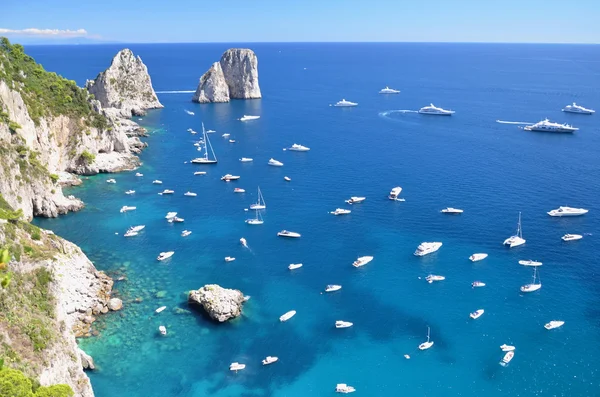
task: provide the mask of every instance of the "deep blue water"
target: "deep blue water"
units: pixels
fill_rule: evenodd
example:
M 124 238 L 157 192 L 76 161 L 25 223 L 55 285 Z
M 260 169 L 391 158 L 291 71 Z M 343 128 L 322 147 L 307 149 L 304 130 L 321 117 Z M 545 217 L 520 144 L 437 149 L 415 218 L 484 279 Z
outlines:
M 191 94 L 158 94 L 165 108 L 148 114 L 140 123 L 151 131 L 138 179 L 132 172 L 114 175 L 117 185 L 105 184 L 106 174 L 93 177 L 70 191 L 88 204 L 82 212 L 36 222 L 79 244 L 99 268 L 128 279 L 115 284 L 126 309 L 100 319 L 100 336 L 81 341 L 81 346 L 95 357 L 99 370 L 90 375 L 97 397 L 133 396 L 331 396 L 336 383 L 349 383 L 363 396 L 425 395 L 430 396 L 585 396 L 600 395 L 600 278 L 597 259 L 600 200 L 599 116 L 568 115 L 559 110 L 573 101 L 600 110 L 600 47 L 567 45 L 402 44 L 251 44 L 259 58 L 260 84 L 264 99 L 213 105 L 191 104 Z M 156 91 L 194 90 L 199 77 L 231 44 L 199 45 L 130 45 L 148 66 Z M 28 52 L 46 67 L 82 84 L 108 66 L 120 46 L 27 47 Z M 218 326 L 195 312 L 176 313 L 175 308 L 187 309 L 186 291 L 214 282 L 252 295 L 242 318 Z M 200 131 L 200 122 L 217 131 L 211 138 L 220 163 L 213 167 L 184 163 L 197 155 L 188 127 Z M 573 135 L 531 133 L 495 120 L 536 122 L 545 117 L 581 128 Z M 268 205 L 263 226 L 248 226 L 243 221 L 252 214 L 244 211 L 256 198 L 256 185 L 260 185 Z M 532 269 L 517 265 L 519 258 L 544 261 L 540 271 L 543 289 L 531 294 L 521 294 L 518 287 L 531 281 Z M 589 215 L 571 219 L 550 218 L 545 212 L 561 205 L 589 208 Z M 431 103 L 457 111 L 453 117 L 430 117 L 390 110 L 416 110 Z M 525 246 L 509 250 L 501 242 L 515 231 L 518 212 L 522 211 Z M 335 217 L 328 214 L 354 194 L 368 197 L 347 216 Z M 444 246 L 432 256 L 418 258 L 411 255 L 421 241 L 442 241 Z M 503 342 L 517 346 L 515 358 L 506 369 L 498 365 Z M 137 238 L 125 239 L 121 233 L 136 223 L 147 227 Z M 178 211 L 186 223 L 172 226 L 163 219 L 167 211 Z M 389 189 L 400 184 L 405 203 L 386 200 Z M 283 228 L 303 233 L 300 240 L 284 240 L 275 236 Z M 375 260 L 359 270 L 350 266 L 354 258 L 372 254 Z M 435 344 L 428 352 L 416 349 L 425 338 L 428 324 Z M 357 108 L 343 109 L 328 106 L 343 98 L 360 103 Z M 567 321 L 563 328 L 547 332 L 542 325 L 555 318 Z M 564 244 L 559 238 L 566 233 L 586 234 L 582 241 Z M 294 142 L 312 147 L 309 153 L 281 151 Z M 461 216 L 446 216 L 438 212 L 447 205 L 465 209 Z M 446 275 L 446 281 L 429 285 L 421 278 L 430 273 Z M 175 250 L 172 260 L 160 264 L 155 259 L 159 251 Z M 227 370 L 233 360 L 247 364 L 247 369 L 235 375 Z M 328 283 L 342 284 L 344 289 L 331 295 L 320 293 Z M 473 252 L 488 252 L 488 259 L 474 264 L 467 259 Z M 293 308 L 299 313 L 287 323 L 279 323 L 278 316 Z M 403 91 L 398 95 L 383 96 L 376 93 L 386 85 Z M 337 330 L 332 325 L 338 319 L 355 322 L 353 328 Z M 279 356 L 280 362 L 264 368 L 259 363 L 267 355 Z M 238 182 L 224 183 L 219 178 L 226 173 L 242 175 Z M 244 114 L 261 115 L 260 120 L 244 123 L 235 120 Z M 469 320 L 468 313 L 482 307 L 486 312 L 478 321 Z M 281 169 L 265 165 L 270 156 L 286 163 Z M 122 205 L 137 205 L 135 213 L 119 214 Z M 289 263 L 304 262 L 304 267 L 292 273 L 286 267 Z M 167 338 L 156 335 L 161 323 L 169 328 Z M 486 288 L 471 289 L 474 279 L 487 282 Z M 164 187 L 176 190 L 173 196 L 157 196 Z M 237 142 L 232 145 L 220 136 L 227 131 Z M 241 248 L 238 239 L 246 237 L 251 249 Z M 183 197 L 186 190 L 198 192 L 198 198 Z M 179 236 L 184 228 L 194 231 L 187 239 Z M 157 316 L 153 311 L 164 304 L 169 308 Z M 233 194 L 234 187 L 245 187 L 246 194 Z M 239 163 L 242 156 L 255 158 L 253 163 Z M 222 261 L 228 254 L 238 259 L 233 263 Z M 153 178 L 165 181 L 162 186 L 151 185 Z M 208 171 L 207 176 L 193 176 L 200 169 Z

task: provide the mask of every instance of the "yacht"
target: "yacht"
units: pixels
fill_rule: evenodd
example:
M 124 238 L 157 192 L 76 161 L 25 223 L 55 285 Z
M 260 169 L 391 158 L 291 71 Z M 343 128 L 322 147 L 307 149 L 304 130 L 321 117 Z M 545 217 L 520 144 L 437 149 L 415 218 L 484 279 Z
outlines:
M 235 258 L 233 257 L 228 256 L 223 259 L 227 262 L 230 262 L 235 261 Z
M 346 203 L 351 204 L 355 204 L 363 202 L 365 199 L 366 201 L 366 197 L 360 197 L 354 196 L 349 199 L 345 201 Z
M 337 107 L 354 107 L 358 105 L 358 103 L 351 102 L 344 99 L 341 99 L 343 100 L 337 102 L 334 106 Z
M 250 158 L 243 157 L 238 160 L 241 162 L 252 162 L 253 160 L 254 159 Z
M 334 211 L 332 211 L 329 213 L 337 216 L 338 215 L 350 214 L 351 212 L 351 210 L 344 209 L 338 208 Z
M 162 261 L 171 257 L 174 253 L 174 251 L 170 251 L 166 252 L 161 252 L 157 258 L 158 261 Z
M 234 193 L 245 193 L 245 189 L 241 188 L 235 188 L 234 191 Z
M 461 209 L 460 209 L 449 207 L 446 208 L 441 210 L 442 213 L 451 214 L 462 214 L 464 211 Z
M 415 256 L 424 256 L 432 253 L 437 251 L 444 244 L 440 242 L 424 242 L 419 245 L 414 253 Z
M 157 194 L 161 195 L 165 195 L 172 194 L 174 193 L 174 191 L 169 189 L 164 189 L 166 190 L 162 190 L 164 191 Z
M 176 216 L 169 219 L 168 220 L 169 223 L 180 223 L 184 222 L 184 218 L 181 218 Z
M 353 324 L 352 322 L 342 321 L 341 320 L 337 320 L 335 323 L 335 327 L 338 328 L 347 328 L 352 326 Z
M 352 267 L 353 266 L 357 268 L 361 267 L 367 264 L 373 260 L 375 258 L 372 256 L 365 256 L 357 258 L 357 260 L 352 263 Z
M 163 311 L 167 308 L 166 306 L 162 306 L 158 308 L 155 310 L 155 314 L 156 312 L 157 314 L 162 312 Z
M 564 321 L 554 320 L 544 325 L 544 327 L 548 330 L 549 330 L 561 327 L 565 323 Z
M 237 371 L 245 369 L 246 365 L 245 364 L 241 364 L 236 362 L 234 362 L 230 364 L 229 369 L 230 371 L 234 371 L 237 372 Z
M 301 237 L 301 234 L 298 233 L 285 230 L 283 230 L 279 232 L 278 231 L 277 236 L 284 237 L 297 238 Z
M 217 159 L 212 146 L 209 139 L 204 127 L 204 124 L 202 123 L 203 138 L 202 143 L 204 144 L 197 149 L 204 152 L 204 156 L 193 159 L 191 162 L 197 164 L 217 164 Z M 212 155 L 212 158 L 209 157 L 209 148 Z
M 234 143 L 237 142 L 233 139 L 230 139 L 229 142 L 230 143 Z
M 137 236 L 139 233 L 136 231 L 128 230 L 124 235 L 124 237 L 128 237 Z
M 538 266 L 542 266 L 542 262 L 531 260 L 520 260 L 517 262 L 521 265 L 526 266 L 532 266 L 534 267 Z
M 356 390 L 355 388 L 346 384 L 337 384 L 336 387 L 335 391 L 338 393 L 343 393 L 345 394 L 355 392 Z
M 438 275 L 434 275 L 430 274 L 425 278 L 427 282 L 431 284 L 432 283 L 437 281 L 441 281 L 445 280 L 445 276 Z
M 563 206 L 562 206 L 557 209 L 552 210 L 548 212 L 548 215 L 555 217 L 561 217 L 580 216 L 585 214 L 589 212 L 589 210 L 581 208 L 574 208 Z
M 217 131 L 210 129 L 206 131 L 207 135 L 209 133 L 214 133 Z
M 268 365 L 276 362 L 277 360 L 278 362 L 278 357 L 268 356 L 266 358 L 262 360 L 262 365 Z
M 106 181 L 107 183 L 116 184 L 116 180 L 114 179 L 107 179 Z
M 472 255 L 468 258 L 473 262 L 480 261 L 488 257 L 488 254 L 486 253 L 476 253 Z
M 129 228 L 128 231 L 131 231 L 138 232 L 144 229 L 145 227 L 145 225 L 137 225 L 139 226 L 134 226 Z
M 258 189 L 257 197 L 258 195 L 257 202 L 250 205 L 250 209 L 255 210 L 259 210 L 266 209 L 266 203 L 262 194 L 262 193 L 259 186 Z
M 283 163 L 279 161 L 272 158 L 268 161 L 268 165 L 280 167 L 284 165 Z
M 260 116 L 244 115 L 243 117 L 238 120 L 243 121 L 255 120 L 260 118 Z
M 478 319 L 483 313 L 484 315 L 484 309 L 479 309 L 474 312 L 470 313 L 470 318 L 473 319 Z
M 303 266 L 302 262 L 297 264 L 290 264 L 288 267 L 289 270 L 294 270 L 299 268 Z
M 519 246 L 525 244 L 526 240 L 522 238 L 521 216 L 521 212 L 519 212 L 517 230 L 516 234 L 506 239 L 503 244 L 507 245 L 511 248 Z
M 504 356 L 500 362 L 499 364 L 503 366 L 507 366 L 509 362 L 513 359 L 514 355 L 514 351 L 508 351 Z
M 307 147 L 299 144 L 295 144 L 295 143 L 290 147 L 287 149 L 291 151 L 296 151 L 303 152 L 310 151 L 310 148 Z
M 192 115 L 192 117 L 195 113 L 193 111 L 185 110 L 184 110 L 188 115 Z
M 325 292 L 332 292 L 340 290 L 343 287 L 340 285 L 327 285 L 325 289 Z
M 574 234 L 566 234 L 560 238 L 565 242 L 579 240 L 583 238 L 583 236 L 582 235 Z
M 573 101 L 572 105 L 568 105 L 563 108 L 562 110 L 563 112 L 574 113 L 589 115 L 594 114 L 596 110 L 594 110 L 578 105 L 574 102 Z
M 433 104 L 429 104 L 431 105 L 423 107 L 417 112 L 421 114 L 436 115 L 442 115 L 449 116 L 455 113 L 456 112 L 451 110 L 447 110 L 434 106 Z
M 125 194 L 130 195 L 135 193 L 135 190 L 129 190 L 125 192 Z
M 482 287 L 484 287 L 486 284 L 483 282 L 479 281 L 475 281 L 471 284 L 473 288 Z
M 500 346 L 501 350 L 505 352 L 513 351 L 515 350 L 515 346 L 503 344 L 503 345 Z
M 537 123 L 523 127 L 523 129 L 527 131 L 550 132 L 558 132 L 571 133 L 579 130 L 580 129 L 567 124 L 562 124 L 554 122 L 550 122 L 547 118 Z
M 290 180 L 291 182 L 291 178 L 287 176 L 284 176 L 284 180 L 289 182 Z
M 427 340 L 427 341 L 422 343 L 417 347 L 421 350 L 426 350 L 433 346 L 434 342 L 432 341 L 430 341 L 430 327 L 428 327 Z
M 250 225 L 262 225 L 264 222 L 261 215 L 259 210 L 255 210 L 256 215 L 255 218 L 246 219 L 245 222 L 246 223 Z
M 194 193 L 189 191 L 185 193 L 184 192 L 184 196 L 195 197 L 197 196 L 197 193 Z
M 388 198 L 391 200 L 398 200 L 398 198 L 402 190 L 403 189 L 399 186 L 395 187 L 390 191 Z
M 206 175 L 206 172 L 204 171 L 198 171 L 193 173 L 195 174 L 193 175 Z
M 229 133 L 225 133 L 223 134 L 222 135 L 223 138 L 227 138 L 231 135 Z
M 167 334 L 167 330 L 165 326 L 161 325 L 159 327 L 159 333 L 164 336 L 168 335 Z
M 123 206 L 120 210 L 121 213 L 124 213 L 129 211 L 136 210 L 136 207 L 134 206 Z
M 134 175 L 137 177 L 143 177 L 143 174 L 138 172 Z
M 221 176 L 221 180 L 228 182 L 231 181 L 240 179 L 240 176 L 230 175 L 232 174 L 227 174 L 222 177 Z
M 154 184 L 161 184 L 164 183 L 160 180 L 155 180 L 151 183 Z
M 541 282 L 538 276 L 538 282 L 536 285 L 536 277 L 537 269 L 535 266 L 534 269 L 533 280 L 531 284 L 527 284 L 520 287 L 521 292 L 533 292 L 539 290 L 542 286 Z
M 284 322 L 292 318 L 296 313 L 296 311 L 294 310 L 290 311 L 289 311 L 284 314 L 279 318 L 280 322 Z
M 396 94 L 400 93 L 400 90 L 393 89 L 386 86 L 385 88 L 380 90 L 379 93 L 380 94 Z
M 177 213 L 178 212 L 168 212 L 166 216 L 165 215 L 165 219 L 168 219 L 166 220 L 176 217 Z
M 186 237 L 190 235 L 191 233 L 192 235 L 192 232 L 188 230 L 183 230 L 185 231 L 182 231 L 181 235 L 182 237 Z

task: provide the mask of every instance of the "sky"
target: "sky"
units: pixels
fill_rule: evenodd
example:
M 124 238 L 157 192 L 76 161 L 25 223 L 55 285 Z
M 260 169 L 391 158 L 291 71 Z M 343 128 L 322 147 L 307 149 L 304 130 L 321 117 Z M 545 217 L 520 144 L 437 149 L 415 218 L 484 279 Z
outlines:
M 182 42 L 464 42 L 586 43 L 600 43 L 600 0 L 462 0 L 244 0 L 104 0 L 100 1 L 78 0 L 2 0 L 0 11 L 0 36 L 8 36 L 12 41 L 29 43 L 98 42 L 147 43 Z

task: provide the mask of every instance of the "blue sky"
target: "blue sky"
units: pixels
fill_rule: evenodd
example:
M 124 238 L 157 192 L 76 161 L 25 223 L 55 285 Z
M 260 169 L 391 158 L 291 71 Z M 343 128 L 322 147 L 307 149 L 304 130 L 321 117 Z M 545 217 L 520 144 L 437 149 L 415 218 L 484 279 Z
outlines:
M 107 41 L 132 42 L 203 42 L 364 41 L 502 42 L 600 43 L 600 0 L 561 1 L 557 0 L 395 0 L 306 0 L 302 1 L 286 0 L 142 0 L 138 1 L 118 0 L 4 0 L 0 17 L 0 35 L 6 35 L 14 41 L 57 41 L 75 37 Z

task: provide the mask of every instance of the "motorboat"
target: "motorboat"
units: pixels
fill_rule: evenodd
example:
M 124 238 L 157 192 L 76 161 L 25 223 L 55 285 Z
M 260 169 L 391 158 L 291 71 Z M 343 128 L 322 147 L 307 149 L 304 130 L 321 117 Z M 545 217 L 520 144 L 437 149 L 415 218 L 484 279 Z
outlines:
M 336 387 L 335 391 L 338 393 L 343 393 L 345 394 L 355 392 L 356 390 L 355 388 L 346 384 L 337 384 Z
M 235 261 L 235 258 L 233 257 L 228 256 L 223 259 L 227 262 L 230 262 Z
M 557 209 L 552 210 L 548 212 L 548 215 L 555 217 L 561 217 L 580 216 L 585 214 L 589 212 L 589 210 L 581 208 L 574 208 L 563 206 L 562 206 Z
M 185 193 L 184 192 L 184 196 L 195 197 L 197 196 L 197 193 L 194 193 L 189 191 Z
M 296 238 L 302 237 L 300 236 L 302 235 L 298 233 L 285 230 L 283 230 L 279 232 L 278 231 L 277 236 L 283 237 Z
M 238 160 L 241 162 L 252 162 L 253 160 L 254 159 L 250 158 L 243 157 Z
M 240 176 L 230 175 L 232 174 L 227 174 L 223 176 L 222 175 L 221 180 L 222 180 L 227 182 L 240 179 Z
M 470 313 L 470 318 L 473 319 L 477 319 L 483 315 L 484 313 L 484 309 L 479 309 L 474 312 Z
M 239 240 L 241 244 L 245 247 L 248 247 L 247 242 L 247 240 L 246 239 L 242 237 L 243 238 L 239 238 L 241 239 Z
M 400 90 L 393 89 L 386 86 L 385 88 L 380 90 L 379 93 L 380 94 L 396 94 L 400 93 Z
M 192 163 L 197 164 L 216 164 L 218 161 L 215 154 L 211 143 L 209 137 L 208 139 L 207 133 L 204 127 L 204 125 L 202 122 L 202 126 L 203 136 L 202 145 L 198 149 L 199 151 L 204 152 L 204 156 L 191 160 Z M 209 156 L 209 148 L 210 150 L 210 154 L 212 154 L 212 157 Z
M 168 212 L 165 217 L 165 219 L 168 219 L 166 220 L 176 217 L 177 213 L 178 212 Z
M 500 346 L 501 350 L 505 352 L 513 351 L 515 350 L 515 346 L 503 344 L 503 345 Z
M 130 195 L 135 193 L 135 190 L 129 190 L 125 192 L 125 194 Z
M 262 194 L 262 193 L 259 186 L 258 188 L 257 199 L 256 203 L 251 204 L 249 208 L 253 210 L 259 210 L 266 209 L 266 203 Z
M 262 360 L 262 365 L 268 365 L 274 363 L 278 361 L 278 357 L 268 356 L 266 358 Z
M 192 117 L 195 113 L 193 111 L 185 110 L 184 110 L 188 115 L 192 115 Z
M 229 139 L 229 143 L 234 143 L 237 142 L 233 139 Z
M 418 346 L 419 350 L 426 350 L 432 347 L 434 343 L 433 341 L 430 341 L 430 327 L 428 327 L 427 340 L 427 341 L 422 343 Z
M 583 238 L 583 236 L 582 235 L 574 234 L 566 234 L 560 238 L 565 242 L 579 240 Z
M 425 278 L 428 283 L 432 283 L 434 282 L 441 281 L 445 280 L 445 276 L 438 275 L 434 275 L 430 274 Z
M 503 366 L 507 366 L 509 363 L 514 357 L 514 351 L 508 351 L 504 356 L 500 362 L 499 364 Z
M 338 208 L 334 211 L 332 211 L 329 213 L 337 216 L 338 215 L 350 214 L 351 212 L 351 210 L 344 209 L 340 208 Z
M 235 188 L 234 191 L 234 193 L 245 193 L 245 189 L 241 188 Z
M 363 256 L 356 259 L 351 265 L 357 268 L 361 267 L 367 264 L 373 260 L 375 258 L 372 256 Z
M 526 266 L 532 266 L 534 267 L 538 266 L 542 266 L 543 263 L 538 261 L 530 260 L 520 260 L 517 262 L 521 265 Z
M 565 106 L 562 110 L 564 112 L 581 114 L 590 115 L 595 113 L 595 110 L 594 110 L 578 105 L 574 102 L 570 105 Z
M 568 124 L 562 124 L 554 122 L 549 121 L 547 118 L 537 123 L 523 127 L 523 130 L 527 131 L 548 132 L 571 133 L 579 130 L 579 128 L 574 127 Z
M 260 118 L 260 116 L 244 115 L 238 120 L 240 121 L 246 121 L 255 120 Z
M 207 135 L 209 133 L 214 133 L 217 131 L 210 129 L 206 131 Z
M 162 312 L 163 311 L 167 308 L 166 306 L 162 306 L 158 308 L 155 310 L 155 314 L 156 312 L 157 314 Z
M 340 290 L 343 287 L 340 285 L 327 285 L 325 289 L 325 292 L 332 292 Z
M 184 222 L 184 218 L 181 218 L 176 216 L 169 219 L 168 220 L 169 223 L 180 223 Z
M 299 144 L 294 143 L 291 147 L 288 148 L 288 150 L 292 151 L 296 151 L 303 152 L 310 151 L 310 148 L 307 147 Z
M 288 267 L 289 270 L 294 270 L 299 268 L 303 266 L 302 262 L 297 264 L 290 264 Z
M 534 267 L 534 269 L 533 280 L 531 284 L 527 284 L 520 287 L 521 292 L 533 292 L 539 290 L 542 286 L 541 282 L 538 276 L 538 283 L 536 284 L 537 267 Z
M 182 237 L 186 237 L 190 235 L 191 233 L 192 235 L 192 232 L 188 230 L 183 230 L 185 231 L 182 231 L 181 235 Z
M 262 216 L 259 210 L 255 210 L 256 215 L 255 218 L 246 219 L 245 222 L 246 223 L 249 225 L 261 225 L 265 222 L 264 221 L 262 218 Z
M 206 175 L 206 172 L 204 171 L 198 171 L 193 173 L 195 174 L 193 175 Z
M 154 184 L 161 184 L 164 183 L 160 180 L 155 180 L 151 183 Z
M 389 194 L 388 197 L 390 200 L 394 200 L 394 201 L 398 200 L 400 194 L 402 190 L 403 189 L 399 186 L 397 186 L 392 189 Z
M 145 227 L 145 225 L 137 225 L 139 226 L 134 226 L 129 228 L 128 231 L 131 231 L 138 232 L 144 229 Z
M 441 242 L 424 242 L 419 245 L 414 253 L 415 256 L 424 256 L 432 253 L 437 251 L 444 244 Z
M 128 230 L 124 235 L 124 237 L 130 237 L 137 236 L 139 233 L 136 231 Z
M 225 133 L 223 134 L 222 135 L 223 138 L 227 138 L 231 135 L 229 133 Z
M 134 175 L 137 177 L 143 177 L 143 174 L 138 172 Z
M 158 255 L 157 259 L 158 261 L 162 261 L 167 259 L 173 256 L 174 252 L 175 251 L 170 251 L 166 252 L 162 252 Z
M 159 327 L 159 333 L 164 336 L 168 335 L 167 334 L 167 330 L 165 326 L 161 325 Z
M 237 372 L 237 371 L 245 369 L 246 365 L 245 364 L 241 364 L 236 362 L 234 362 L 230 364 L 229 369 L 230 371 L 234 371 Z
M 287 176 L 284 176 L 284 180 L 289 182 L 290 180 L 291 182 L 291 178 Z
M 284 165 L 283 163 L 279 161 L 272 158 L 268 161 L 268 165 L 274 166 L 278 166 L 279 167 Z
M 522 238 L 521 216 L 521 212 L 519 212 L 518 222 L 516 234 L 506 239 L 503 244 L 507 245 L 511 248 L 519 246 L 525 244 L 526 240 Z
M 443 109 L 444 108 L 437 107 L 432 104 L 428 105 L 430 106 L 421 107 L 423 108 L 419 109 L 418 113 L 422 114 L 431 115 L 440 115 L 449 116 L 455 113 L 455 111 Z
M 340 101 L 333 105 L 336 107 L 354 107 L 358 105 L 358 103 L 351 102 L 344 99 L 343 99 Z
M 116 184 L 116 180 L 114 179 L 107 179 L 106 181 L 107 183 Z
M 284 322 L 290 319 L 297 314 L 295 310 L 290 310 L 292 311 L 289 311 L 284 314 L 279 318 L 280 322 Z
M 335 323 L 335 328 L 347 328 L 352 326 L 354 324 L 351 322 L 344 321 L 338 320 Z
M 352 196 L 351 198 L 345 201 L 348 204 L 353 204 L 362 203 L 365 199 L 366 201 L 366 197 L 364 197 Z
M 194 130 L 190 128 L 189 127 L 188 132 L 192 133 L 190 134 L 195 134 L 193 135 L 197 134 L 197 131 Z
M 174 192 L 174 191 L 169 189 L 165 189 L 165 190 L 162 191 L 164 192 L 160 192 L 159 195 L 164 195 L 173 194 Z
M 480 261 L 488 257 L 488 254 L 486 253 L 476 253 L 472 255 L 468 258 L 473 262 Z
M 471 284 L 473 288 L 481 287 L 485 287 L 486 284 L 483 282 L 479 281 L 475 281 Z
M 120 210 L 121 213 L 124 213 L 130 211 L 136 210 L 136 207 L 134 206 L 123 206 Z
M 549 330 L 561 327 L 566 322 L 558 320 L 557 320 L 553 320 L 548 323 L 544 325 L 544 329 L 545 327 L 548 331 Z
M 442 208 L 441 212 L 447 214 L 461 214 L 465 211 L 464 210 L 451 207 L 448 207 L 443 209 Z

